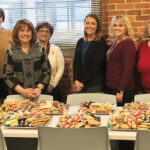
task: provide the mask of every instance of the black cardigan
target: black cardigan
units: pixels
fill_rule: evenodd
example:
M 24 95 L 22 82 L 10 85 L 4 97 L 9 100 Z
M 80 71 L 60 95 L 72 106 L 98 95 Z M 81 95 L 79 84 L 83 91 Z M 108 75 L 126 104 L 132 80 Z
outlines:
M 85 55 L 83 67 L 82 68 L 82 64 L 81 55 L 82 47 L 84 40 L 83 38 L 80 38 L 77 43 L 76 48 L 74 60 L 73 69 L 73 77 L 74 81 L 77 80 L 83 83 L 84 84 L 84 88 L 95 86 L 99 86 L 102 90 L 104 87 L 105 78 L 106 58 L 106 54 L 108 47 L 105 42 L 104 38 L 102 38 L 98 41 L 92 41 L 89 46 Z

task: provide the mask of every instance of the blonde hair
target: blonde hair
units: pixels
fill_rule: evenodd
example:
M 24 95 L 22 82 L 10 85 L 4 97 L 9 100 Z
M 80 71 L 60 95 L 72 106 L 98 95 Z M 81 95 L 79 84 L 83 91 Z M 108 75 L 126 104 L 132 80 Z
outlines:
M 143 37 L 147 39 L 148 38 L 150 38 L 150 35 L 148 33 L 148 29 L 150 26 L 150 21 L 147 21 L 145 28 L 144 27 Z
M 94 18 L 97 23 L 97 27 L 95 35 L 95 40 L 98 40 L 96 41 L 100 40 L 101 36 L 102 38 L 101 28 L 100 21 L 97 15 L 95 14 L 89 14 L 85 17 L 84 22 L 85 24 L 86 19 L 89 17 L 93 18 L 93 20 Z M 87 34 L 84 29 L 84 38 L 86 42 L 87 40 Z
M 30 42 L 31 42 L 35 43 L 37 40 L 36 30 L 35 29 L 33 25 L 30 21 L 26 19 L 21 19 L 23 20 L 18 20 L 15 26 L 14 25 L 12 36 L 14 44 L 20 44 L 20 41 L 18 37 L 18 33 L 20 28 L 24 25 L 26 25 L 31 29 L 32 33 L 32 38 Z
M 121 24 L 125 26 L 126 33 L 125 31 L 126 36 L 135 42 L 134 33 L 133 28 L 132 30 L 132 26 L 130 22 L 130 21 L 127 16 L 123 15 L 117 15 L 113 17 L 111 23 L 110 31 L 112 39 L 115 40 L 116 40 L 116 37 L 114 33 L 113 32 L 113 27 L 114 23 L 116 20 L 120 22 Z

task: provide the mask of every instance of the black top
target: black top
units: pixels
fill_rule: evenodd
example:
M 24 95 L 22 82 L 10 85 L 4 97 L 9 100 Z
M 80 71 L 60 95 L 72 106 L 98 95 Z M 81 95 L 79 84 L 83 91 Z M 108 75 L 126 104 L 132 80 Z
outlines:
M 105 42 L 104 38 L 102 38 L 98 41 L 95 40 L 91 42 L 87 50 L 85 55 L 84 60 L 83 67 L 82 64 L 82 54 L 81 56 L 82 47 L 84 40 L 83 38 L 80 38 L 77 43 L 76 48 L 74 60 L 73 71 L 73 75 L 74 81 L 77 80 L 83 83 L 84 84 L 84 88 L 98 86 L 102 89 L 103 89 L 105 80 L 105 76 L 106 60 L 106 54 L 108 47 Z

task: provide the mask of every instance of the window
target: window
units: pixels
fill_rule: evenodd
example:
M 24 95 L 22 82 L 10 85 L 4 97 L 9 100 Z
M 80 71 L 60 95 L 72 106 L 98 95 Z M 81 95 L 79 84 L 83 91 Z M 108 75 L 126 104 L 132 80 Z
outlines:
M 6 17 L 6 19 L 3 25 L 4 27 L 9 29 L 13 29 L 13 27 L 19 19 L 23 19 L 25 18 L 29 20 L 35 25 L 39 22 L 42 21 L 47 21 L 54 25 L 54 33 L 51 39 L 51 43 L 54 43 L 66 49 L 69 48 L 74 48 L 76 43 L 79 38 L 83 36 L 83 25 L 84 19 L 87 14 L 91 12 L 97 14 L 100 18 L 100 0 L 4 0 L 0 0 L 0 6 L 4 9 Z

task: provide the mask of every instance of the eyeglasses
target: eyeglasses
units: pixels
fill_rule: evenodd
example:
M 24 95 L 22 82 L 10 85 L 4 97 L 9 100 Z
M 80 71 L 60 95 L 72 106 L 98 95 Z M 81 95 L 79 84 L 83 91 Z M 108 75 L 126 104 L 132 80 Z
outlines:
M 41 30 L 37 31 L 40 33 L 44 33 L 49 34 L 50 33 L 49 30 Z

